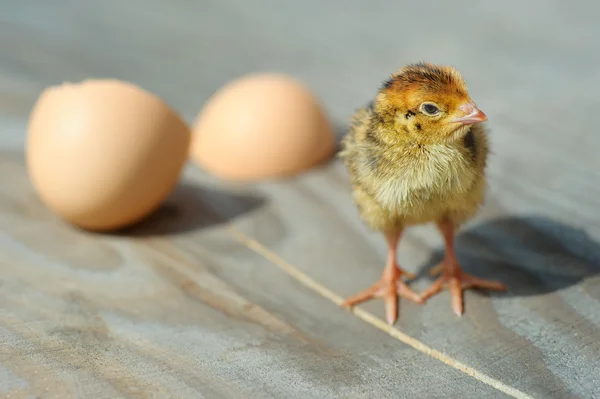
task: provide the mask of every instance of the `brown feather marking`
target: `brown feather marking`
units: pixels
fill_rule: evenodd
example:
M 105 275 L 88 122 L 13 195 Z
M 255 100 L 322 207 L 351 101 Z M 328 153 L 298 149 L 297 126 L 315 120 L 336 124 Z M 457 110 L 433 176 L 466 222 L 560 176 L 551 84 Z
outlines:
M 463 142 L 466 149 L 470 154 L 473 162 L 477 162 L 477 151 L 475 137 L 471 129 L 465 135 L 463 139 Z

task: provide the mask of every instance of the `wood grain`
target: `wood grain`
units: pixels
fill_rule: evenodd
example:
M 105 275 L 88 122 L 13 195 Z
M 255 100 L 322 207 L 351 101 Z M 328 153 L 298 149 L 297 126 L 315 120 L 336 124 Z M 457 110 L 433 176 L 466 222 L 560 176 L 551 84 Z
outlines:
M 512 289 L 506 294 L 481 295 L 475 292 L 466 292 L 467 314 L 459 319 L 451 311 L 447 294 L 442 294 L 422 306 L 402 301 L 399 327 L 405 332 L 467 364 L 519 389 L 543 397 L 563 397 L 597 390 L 599 315 L 597 309 L 600 265 L 597 258 L 600 248 L 584 232 L 544 217 L 497 217 L 486 219 L 487 207 L 481 218 L 466 229 L 457 242 L 459 256 L 466 270 L 478 275 L 505 281 Z M 279 185 L 264 185 L 277 207 L 261 210 L 264 214 L 253 220 L 244 220 L 236 223 L 243 231 L 268 245 L 275 252 L 323 284 L 343 295 L 349 295 L 379 278 L 385 259 L 385 248 L 383 239 L 361 227 L 349 199 L 334 190 L 336 177 L 342 174 L 333 168 L 313 173 L 284 188 Z M 423 228 L 408 232 L 401 247 L 402 265 L 422 275 L 414 286 L 421 291 L 431 282 L 425 275 L 425 268 L 439 262 L 441 245 L 434 229 Z M 265 233 L 256 233 L 254 224 L 263 225 L 261 218 L 267 220 L 280 218 L 290 232 L 303 231 L 302 235 L 282 235 L 277 239 Z M 364 307 L 383 318 L 383 305 L 375 300 Z
M 93 77 L 112 77 L 132 81 L 161 96 L 191 122 L 206 99 L 226 81 L 245 73 L 263 70 L 287 71 L 305 82 L 322 101 L 341 134 L 353 109 L 369 101 L 379 83 L 402 64 L 422 59 L 456 65 L 466 77 L 473 97 L 490 118 L 492 151 L 488 201 L 480 216 L 465 228 L 458 241 L 458 254 L 468 272 L 508 282 L 512 290 L 505 294 L 466 293 L 466 316 L 455 318 L 445 292 L 421 307 L 402 300 L 398 329 L 508 385 L 539 398 L 600 398 L 600 269 L 599 160 L 596 114 L 600 81 L 597 15 L 600 7 L 591 1 L 559 2 L 429 2 L 418 6 L 376 0 L 368 4 L 356 0 L 281 2 L 273 0 L 141 1 L 78 2 L 73 0 L 15 2 L 0 0 L 0 339 L 0 396 L 52 398 L 239 397 L 504 397 L 502 393 L 395 340 L 318 295 L 233 238 L 225 226 L 230 223 L 335 292 L 347 296 L 378 278 L 386 253 L 383 239 L 363 226 L 350 199 L 346 172 L 337 160 L 294 179 L 226 188 L 190 165 L 184 179 L 164 208 L 140 225 L 116 235 L 92 235 L 65 226 L 41 205 L 29 185 L 22 161 L 28 112 L 44 86 Z M 399 247 L 402 266 L 421 274 L 413 286 L 420 291 L 429 283 L 425 270 L 441 256 L 441 239 L 430 225 L 409 230 Z M 363 307 L 382 317 L 382 305 L 374 300 Z
M 182 185 L 161 210 L 141 224 L 118 235 L 99 235 L 82 232 L 57 220 L 37 200 L 27 180 L 21 155 L 4 152 L 0 156 L 0 179 L 8 184 L 0 192 L 0 245 L 3 251 L 0 310 L 0 363 L 7 374 L 0 391 L 11 397 L 25 397 L 25 393 L 46 397 L 74 398 L 219 397 L 392 397 L 400 390 L 415 396 L 470 393 L 479 397 L 503 397 L 496 391 L 372 329 L 311 292 L 296 286 L 287 275 L 272 268 L 267 261 L 236 242 L 223 227 L 226 216 L 245 211 L 240 207 L 226 205 L 225 196 L 234 204 L 252 197 L 205 189 L 202 184 Z M 198 187 L 203 202 L 219 200 L 219 214 L 211 212 L 192 196 L 193 187 Z M 185 231 L 173 232 L 173 225 L 186 225 Z

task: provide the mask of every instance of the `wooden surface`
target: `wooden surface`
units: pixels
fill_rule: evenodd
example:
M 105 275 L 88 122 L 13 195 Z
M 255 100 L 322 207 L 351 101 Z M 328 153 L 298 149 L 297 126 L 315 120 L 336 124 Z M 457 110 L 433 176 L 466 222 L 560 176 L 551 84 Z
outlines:
M 182 398 L 477 397 L 595 398 L 600 396 L 600 236 L 597 112 L 600 75 L 598 4 L 591 2 L 480 2 L 466 1 L 413 3 L 353 0 L 286 2 L 271 0 L 168 1 L 151 0 L 88 2 L 71 0 L 15 2 L 0 0 L 0 396 L 8 398 Z M 346 171 L 337 160 L 293 179 L 236 187 L 222 185 L 190 164 L 176 192 L 159 212 L 139 226 L 117 235 L 88 234 L 69 227 L 50 214 L 34 195 L 23 165 L 24 137 L 28 113 L 38 94 L 48 85 L 94 77 L 114 77 L 135 82 L 162 96 L 191 123 L 205 100 L 221 85 L 240 74 L 261 70 L 285 71 L 305 81 L 322 100 L 340 132 L 354 108 L 369 100 L 380 81 L 402 64 L 422 59 L 456 65 L 466 77 L 473 97 L 490 118 L 492 152 L 488 201 L 480 215 L 461 233 L 456 248 L 466 270 L 478 275 L 502 280 L 512 288 L 505 294 L 466 293 L 466 315 L 454 317 L 445 291 L 421 307 L 402 300 L 400 318 L 394 330 L 381 324 L 383 305 L 378 301 L 368 302 L 354 314 L 339 308 L 335 302 L 378 279 L 385 259 L 384 239 L 364 228 L 351 201 Z M 442 240 L 430 225 L 408 230 L 400 246 L 400 264 L 422 275 L 413 286 L 420 291 L 430 283 L 426 270 L 441 256 Z

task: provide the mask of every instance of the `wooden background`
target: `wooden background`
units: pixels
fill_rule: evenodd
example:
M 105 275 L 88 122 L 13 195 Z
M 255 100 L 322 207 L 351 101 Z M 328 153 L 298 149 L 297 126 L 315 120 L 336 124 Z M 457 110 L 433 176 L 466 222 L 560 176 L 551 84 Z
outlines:
M 455 1 L 403 2 L 343 0 L 321 1 L 234 0 L 22 1 L 0 0 L 0 396 L 11 398 L 398 398 L 473 397 L 600 398 L 600 253 L 598 93 L 600 89 L 600 5 L 590 1 L 517 1 L 493 2 Z M 23 165 L 25 126 L 33 101 L 46 86 L 93 77 L 112 77 L 131 81 L 162 96 L 190 122 L 210 95 L 229 80 L 253 71 L 282 71 L 300 78 L 319 96 L 341 135 L 352 110 L 368 101 L 381 81 L 399 66 L 419 59 L 455 65 L 465 74 L 473 97 L 490 118 L 492 152 L 488 201 L 480 215 L 462 233 L 457 243 L 459 256 L 468 272 L 506 282 L 511 288 L 507 294 L 466 293 L 466 314 L 458 319 L 451 311 L 447 291 L 420 307 L 403 300 L 396 328 L 385 328 L 381 301 L 368 302 L 353 314 L 338 307 L 339 298 L 353 293 L 379 278 L 385 259 L 385 240 L 364 228 L 350 199 L 347 174 L 338 160 L 293 179 L 231 187 L 189 165 L 179 187 L 161 210 L 145 222 L 120 235 L 88 234 L 69 227 L 50 214 L 34 195 Z M 420 291 L 430 283 L 426 270 L 441 256 L 442 242 L 432 225 L 409 230 L 400 246 L 400 264 L 422 276 L 413 286 Z

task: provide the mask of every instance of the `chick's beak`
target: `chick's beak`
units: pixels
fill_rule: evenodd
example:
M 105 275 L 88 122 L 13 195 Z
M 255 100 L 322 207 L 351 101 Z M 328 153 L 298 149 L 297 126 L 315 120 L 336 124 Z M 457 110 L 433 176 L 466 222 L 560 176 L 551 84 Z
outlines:
M 452 122 L 461 123 L 464 125 L 469 125 L 481 122 L 487 121 L 488 119 L 486 115 L 473 104 L 471 102 L 463 104 L 458 108 L 466 114 L 465 116 L 459 117 L 452 120 Z

